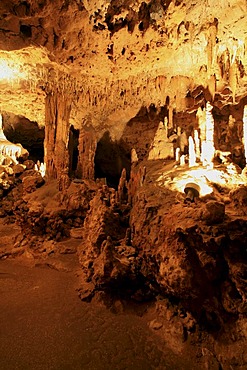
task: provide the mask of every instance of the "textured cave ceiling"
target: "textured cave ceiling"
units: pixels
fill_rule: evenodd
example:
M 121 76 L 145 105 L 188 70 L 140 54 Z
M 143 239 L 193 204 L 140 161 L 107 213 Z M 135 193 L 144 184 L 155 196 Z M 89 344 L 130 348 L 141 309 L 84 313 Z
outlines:
M 47 93 L 58 90 L 63 94 L 72 95 L 71 123 L 77 127 L 90 121 L 95 127 L 111 127 L 116 128 L 116 137 L 122 125 L 134 116 L 142 106 L 153 104 L 159 107 L 169 102 L 169 108 L 178 112 L 196 109 L 205 97 L 221 108 L 228 104 L 236 104 L 247 95 L 247 0 L 220 0 L 216 2 L 212 0 L 153 0 L 149 1 L 133 0 L 0 0 L 0 61 L 7 58 L 11 63 L 20 68 L 22 75 L 12 81 L 0 79 L 0 110 L 24 116 L 43 125 L 45 121 L 45 97 Z

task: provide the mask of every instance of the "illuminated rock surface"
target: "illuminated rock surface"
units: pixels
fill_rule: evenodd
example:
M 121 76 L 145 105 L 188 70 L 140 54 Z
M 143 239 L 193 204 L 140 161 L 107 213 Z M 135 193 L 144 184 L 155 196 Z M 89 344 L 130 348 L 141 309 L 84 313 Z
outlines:
M 166 340 L 171 352 L 182 356 L 177 368 L 191 357 L 195 369 L 246 369 L 246 293 L 247 171 L 246 167 L 247 135 L 246 131 L 247 99 L 247 5 L 245 0 L 195 1 L 171 0 L 133 1 L 97 0 L 91 1 L 1 0 L 0 5 L 0 112 L 3 117 L 3 129 L 0 133 L 1 164 L 0 173 L 1 259 L 18 256 L 37 261 L 74 254 L 78 269 L 79 297 L 90 304 L 103 302 L 115 312 L 132 304 L 145 306 L 144 320 L 161 340 Z M 29 160 L 24 154 L 14 163 L 8 160 L 19 142 L 30 154 Z M 164 368 L 162 361 L 150 367 L 148 360 L 143 368 Z M 12 236 L 6 234 L 5 228 L 14 231 Z

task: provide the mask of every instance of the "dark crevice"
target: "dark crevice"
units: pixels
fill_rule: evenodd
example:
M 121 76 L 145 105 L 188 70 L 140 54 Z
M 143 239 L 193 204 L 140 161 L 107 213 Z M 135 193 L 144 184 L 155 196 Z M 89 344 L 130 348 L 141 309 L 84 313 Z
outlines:
M 74 177 L 77 169 L 78 160 L 79 152 L 78 148 L 79 140 L 79 130 L 75 129 L 73 125 L 70 127 L 69 136 L 68 148 L 69 156 L 69 175 L 70 177 Z
M 25 38 L 29 38 L 32 37 L 32 30 L 31 26 L 27 25 L 21 25 L 20 28 L 20 32 Z
M 131 162 L 130 159 L 130 150 L 122 140 L 118 141 L 113 141 L 110 136 L 110 134 L 107 130 L 98 143 L 97 146 L 95 158 L 95 178 L 106 178 L 108 186 L 112 187 L 117 189 L 122 170 L 125 168 L 127 173 L 127 177 L 129 178 Z

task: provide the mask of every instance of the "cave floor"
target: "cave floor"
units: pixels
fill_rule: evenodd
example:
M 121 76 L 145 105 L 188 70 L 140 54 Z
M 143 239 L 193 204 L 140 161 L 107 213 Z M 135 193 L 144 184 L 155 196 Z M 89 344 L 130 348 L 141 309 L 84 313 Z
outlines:
M 21 234 L 21 228 L 15 223 L 5 223 L 9 219 L 0 218 L 0 370 L 20 369 L 27 370 L 65 369 L 126 370 L 206 370 L 218 370 L 222 368 L 218 359 L 225 364 L 224 370 L 245 369 L 244 348 L 242 340 L 235 340 L 235 323 L 222 333 L 211 335 L 195 326 L 195 331 L 184 332 L 184 322 L 177 309 L 166 305 L 165 297 L 157 297 L 157 302 L 141 303 L 121 300 L 116 297 L 101 296 L 96 294 L 90 303 L 81 301 L 79 295 L 81 272 L 77 252 L 78 245 L 82 243 L 82 239 L 70 238 L 61 242 L 45 241 L 43 248 L 28 248 L 23 242 L 21 247 L 15 242 Z M 160 199 L 167 199 L 161 206 L 161 213 L 166 214 L 170 224 L 173 216 L 174 224 L 178 224 L 185 229 L 194 225 L 194 212 L 200 209 L 200 204 L 194 203 L 189 207 L 184 202 L 184 197 L 177 199 L 171 191 L 165 189 L 166 179 L 163 160 L 152 164 L 147 163 L 147 183 L 140 188 L 153 207 L 160 206 Z M 39 193 L 32 193 L 33 200 L 49 199 L 50 207 L 55 208 L 50 198 L 54 184 L 50 184 L 47 188 L 40 188 Z M 173 180 L 173 163 L 168 163 L 165 169 L 169 171 L 168 181 Z M 227 204 L 228 215 L 232 208 Z M 240 365 L 234 367 L 231 363 Z
M 139 311 L 121 309 L 121 304 L 115 306 L 115 312 L 96 301 L 90 303 L 82 302 L 78 297 L 77 291 L 78 279 L 78 267 L 75 255 L 64 255 L 62 261 L 51 264 L 42 260 L 34 264 L 33 260 L 22 257 L 11 259 L 0 260 L 0 366 L 1 370 L 21 369 L 25 370 L 34 369 L 110 369 L 199 369 L 198 364 L 191 365 L 189 352 L 187 359 L 178 355 L 165 345 L 155 330 L 151 329 L 145 316 Z

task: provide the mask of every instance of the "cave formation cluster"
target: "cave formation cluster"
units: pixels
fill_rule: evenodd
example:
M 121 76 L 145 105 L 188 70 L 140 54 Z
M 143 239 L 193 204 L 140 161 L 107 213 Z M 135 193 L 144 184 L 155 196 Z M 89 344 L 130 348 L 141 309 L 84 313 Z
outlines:
M 12 143 L 20 143 L 28 150 L 30 157 L 22 153 L 15 160 L 2 148 L 0 171 L 1 216 L 7 224 L 15 223 L 20 229 L 13 248 L 2 248 L 1 257 L 30 253 L 36 256 L 58 252 L 60 240 L 74 239 L 76 247 L 68 246 L 61 253 L 78 253 L 81 270 L 80 298 L 89 302 L 96 294 L 109 294 L 140 301 L 169 299 L 183 309 L 183 333 L 193 334 L 196 324 L 214 332 L 230 325 L 236 340 L 225 346 L 216 343 L 214 350 L 222 369 L 243 369 L 247 362 L 242 351 L 247 329 L 246 312 L 247 178 L 246 164 L 247 120 L 247 4 L 245 0 L 194 1 L 176 0 L 92 0 L 0 0 L 0 110 L 3 122 L 0 141 L 5 149 Z M 203 167 L 199 150 L 208 116 L 213 123 L 211 137 L 213 153 L 203 177 L 211 191 L 204 195 L 197 183 L 198 169 Z M 183 177 L 190 186 L 186 193 L 177 185 Z M 212 169 L 217 170 L 218 178 L 212 177 Z M 196 155 L 191 163 L 192 145 Z M 236 353 L 242 358 L 236 363 Z M 45 166 L 45 174 L 38 171 Z

